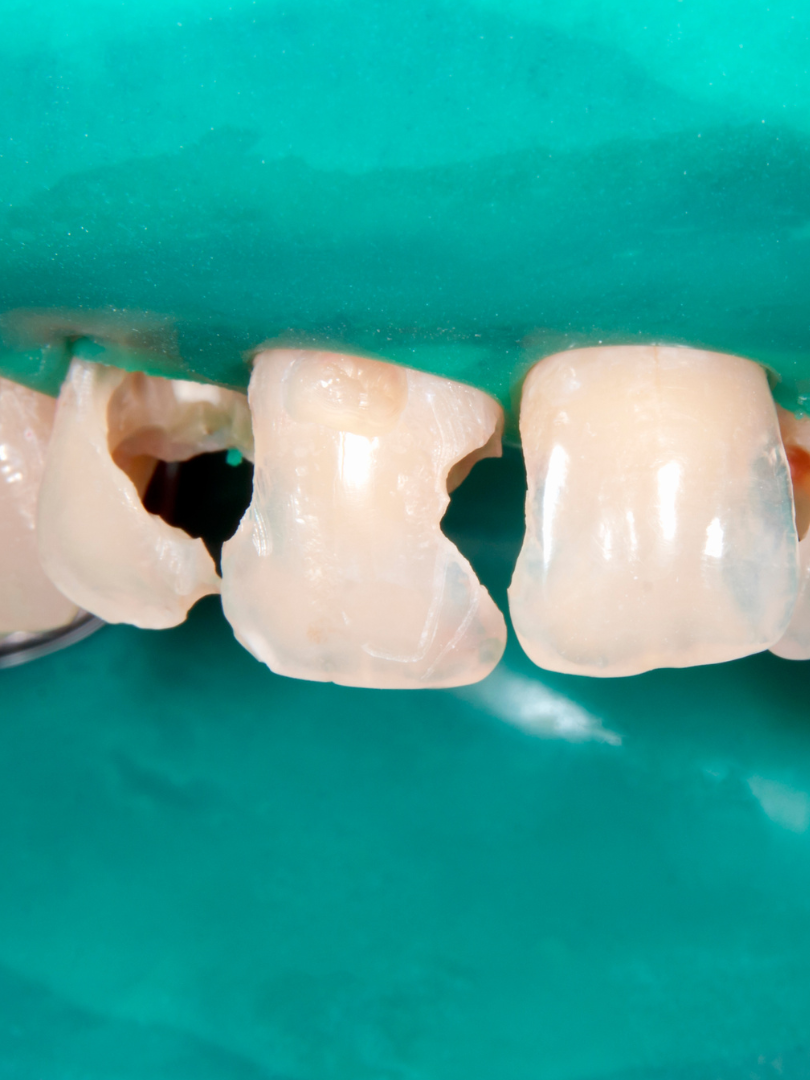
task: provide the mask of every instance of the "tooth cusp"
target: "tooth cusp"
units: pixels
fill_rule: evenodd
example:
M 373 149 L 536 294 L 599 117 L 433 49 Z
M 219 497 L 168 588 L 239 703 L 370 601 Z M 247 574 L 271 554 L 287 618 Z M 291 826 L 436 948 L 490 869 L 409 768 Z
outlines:
M 442 533 L 439 525 L 448 502 L 447 477 L 453 465 L 488 442 L 501 425 L 500 406 L 480 391 L 429 375 L 363 358 L 273 349 L 257 356 L 249 393 L 256 447 L 253 502 L 234 537 L 223 548 L 223 606 L 238 639 L 278 674 L 356 686 L 413 688 L 461 685 L 485 677 L 497 662 L 506 642 L 502 616 L 462 555 Z

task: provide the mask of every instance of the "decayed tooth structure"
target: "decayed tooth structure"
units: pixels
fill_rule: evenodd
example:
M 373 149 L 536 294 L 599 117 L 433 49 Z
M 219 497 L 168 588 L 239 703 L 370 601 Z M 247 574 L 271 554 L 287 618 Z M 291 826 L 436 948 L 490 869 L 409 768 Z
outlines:
M 554 355 L 535 365 L 524 385 L 520 425 L 528 476 L 526 536 L 510 589 L 510 610 L 519 639 L 533 662 L 546 669 L 595 676 L 625 676 L 660 667 L 678 667 L 729 660 L 765 649 L 780 639 L 789 621 L 797 593 L 797 551 L 788 468 L 780 439 L 775 409 L 762 368 L 741 358 L 689 349 L 639 346 L 583 349 Z
M 256 446 L 253 501 L 238 530 L 223 548 L 223 607 L 241 644 L 275 671 L 289 676 L 356 686 L 388 688 L 447 687 L 475 682 L 490 672 L 504 651 L 505 621 L 465 559 L 439 528 L 448 501 L 447 476 L 457 463 L 456 480 L 485 445 L 492 456 L 500 455 L 501 410 L 494 400 L 476 389 L 383 362 L 332 353 L 274 350 L 257 355 L 249 392 Z
M 38 520 L 39 551 L 45 570 L 61 591 L 78 605 L 109 622 L 127 622 L 143 628 L 165 628 L 182 622 L 191 606 L 203 595 L 219 592 L 220 583 L 214 564 L 203 543 L 146 511 L 141 500 L 158 460 L 181 461 L 201 453 L 235 446 L 251 456 L 250 421 L 245 396 L 213 386 L 164 379 L 74 360 L 61 391 L 41 489 Z
M 70 622 L 78 612 L 76 606 L 58 591 L 45 574 L 40 564 L 36 535 L 36 509 L 48 441 L 51 434 L 56 402 L 47 396 L 0 378 L 0 635 L 18 631 L 37 632 L 55 629 Z
M 784 659 L 798 660 L 810 659 L 810 535 L 810 429 L 810 419 L 797 417 L 785 410 L 777 408 L 780 429 L 790 469 L 793 488 L 796 526 L 799 539 L 799 592 L 792 618 L 783 636 L 770 650 Z

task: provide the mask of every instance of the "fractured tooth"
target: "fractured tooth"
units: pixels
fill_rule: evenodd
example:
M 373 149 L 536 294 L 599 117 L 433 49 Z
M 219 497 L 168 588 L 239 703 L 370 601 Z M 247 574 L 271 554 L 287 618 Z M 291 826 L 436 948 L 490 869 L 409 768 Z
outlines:
M 202 596 L 219 591 L 220 583 L 214 564 L 201 539 L 195 539 L 146 511 L 141 500 L 158 460 L 181 461 L 200 453 L 235 447 L 252 457 L 249 413 L 244 395 L 213 386 L 170 380 L 74 360 L 61 391 L 40 494 L 38 529 L 40 553 L 45 570 L 62 592 L 85 609 L 110 622 L 128 622 L 143 628 L 162 629 L 182 622 L 191 606 Z
M 249 392 L 256 449 L 253 500 L 236 533 L 223 547 L 223 607 L 239 641 L 278 674 L 347 685 L 386 688 L 458 686 L 479 680 L 491 671 L 503 652 L 506 636 L 504 619 L 462 554 L 441 532 L 440 522 L 448 503 L 447 476 L 458 462 L 457 480 L 485 445 L 490 456 L 500 456 L 501 409 L 487 394 L 455 382 L 378 361 L 330 353 L 272 350 L 257 355 Z
M 799 541 L 799 592 L 792 618 L 784 634 L 770 651 L 785 659 L 798 660 L 810 659 L 810 534 L 810 443 L 810 419 L 798 418 L 786 410 L 777 407 L 781 434 L 790 468 L 794 497 L 795 519 Z
M 0 378 L 0 635 L 17 631 L 36 632 L 54 629 L 69 623 L 77 614 L 77 607 L 57 590 L 45 574 L 40 563 L 36 535 L 36 507 L 45 460 L 46 449 L 51 433 L 56 402 L 47 396 Z
M 528 476 L 527 531 L 509 592 L 511 615 L 522 646 L 536 665 L 556 671 L 599 676 L 628 676 L 658 667 L 678 667 L 729 660 L 768 648 L 781 637 L 792 611 L 797 591 L 797 539 L 793 524 L 789 474 L 765 373 L 757 364 L 736 357 L 682 348 L 638 346 L 592 348 L 557 354 L 534 366 L 523 389 L 520 425 Z

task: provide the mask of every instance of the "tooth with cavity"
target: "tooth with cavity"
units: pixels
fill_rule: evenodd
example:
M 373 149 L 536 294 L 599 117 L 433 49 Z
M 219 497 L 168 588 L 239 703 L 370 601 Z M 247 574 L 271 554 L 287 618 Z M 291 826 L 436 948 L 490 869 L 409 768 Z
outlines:
M 788 411 L 777 407 L 781 434 L 790 468 L 794 498 L 795 520 L 799 542 L 799 586 L 798 597 L 792 618 L 784 634 L 769 650 L 784 659 L 799 660 L 810 659 L 810 419 L 797 417 Z
M 56 402 L 48 396 L 0 378 L 0 635 L 18 631 L 39 632 L 55 629 L 69 623 L 78 613 L 77 606 L 59 592 L 43 571 L 38 554 L 36 532 L 36 510 L 46 451 L 52 428 Z
M 332 353 L 272 350 L 257 355 L 249 391 L 256 449 L 253 500 L 235 535 L 223 546 L 223 607 L 239 641 L 273 670 L 283 675 L 355 686 L 393 688 L 457 686 L 478 681 L 491 671 L 503 652 L 506 636 L 504 619 L 462 554 L 441 532 L 440 522 L 448 503 L 448 483 L 460 482 L 473 461 L 484 455 L 499 456 L 502 413 L 496 402 L 476 389 L 388 363 Z
M 220 583 L 213 561 L 203 543 L 146 511 L 141 501 L 158 461 L 184 461 L 197 454 L 234 447 L 251 456 L 250 420 L 245 396 L 219 387 L 153 377 L 74 359 L 61 391 L 40 494 L 38 528 L 40 555 L 46 571 L 58 588 L 78 605 L 109 622 L 127 622 L 143 628 L 162 629 L 182 622 L 191 606 L 202 596 L 219 591 Z
M 625 676 L 660 667 L 681 667 L 729 660 L 769 648 L 780 639 L 789 621 L 797 593 L 797 545 L 787 464 L 765 373 L 758 365 L 737 357 L 683 348 L 635 346 L 584 349 L 553 355 L 534 366 L 524 385 L 520 425 L 528 476 L 527 531 L 509 591 L 512 620 L 524 650 L 538 666 L 557 671 L 596 676 Z

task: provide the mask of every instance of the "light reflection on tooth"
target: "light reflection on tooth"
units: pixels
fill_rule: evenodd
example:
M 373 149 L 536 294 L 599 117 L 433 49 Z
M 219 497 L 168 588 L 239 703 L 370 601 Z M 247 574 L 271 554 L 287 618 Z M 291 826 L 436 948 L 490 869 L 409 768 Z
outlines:
M 244 396 L 220 388 L 164 379 L 74 360 L 61 391 L 40 494 L 38 532 L 41 559 L 49 576 L 76 604 L 110 622 L 130 622 L 139 627 L 158 629 L 181 623 L 192 604 L 206 594 L 218 592 L 220 583 L 213 562 L 203 543 L 146 511 L 141 501 L 158 459 L 181 462 L 199 453 L 234 447 L 251 454 L 249 414 Z
M 718 518 L 714 518 L 710 523 L 706 531 L 706 543 L 704 549 L 704 554 L 708 557 L 720 559 L 723 555 L 724 549 L 724 531 L 721 523 Z
M 340 354 L 276 350 L 257 355 L 249 393 L 256 449 L 253 502 L 234 537 L 223 548 L 223 607 L 241 643 L 279 674 L 348 685 L 393 688 L 455 686 L 480 680 L 493 669 L 503 651 L 506 633 L 503 618 L 467 562 L 439 528 L 448 501 L 447 486 L 459 480 L 477 457 L 500 455 L 501 409 L 479 390 L 394 365 Z
M 767 648 L 780 638 L 790 617 L 797 591 L 797 540 L 793 526 L 788 471 L 765 374 L 756 364 L 739 358 L 689 349 L 639 346 L 577 350 L 549 357 L 535 366 L 524 385 L 520 424 L 528 477 L 527 532 L 509 592 L 513 622 L 524 649 L 538 666 L 563 672 L 607 676 L 629 675 L 664 666 L 677 667 L 728 660 Z
M 810 524 L 810 419 L 797 417 L 784 409 L 778 408 L 780 430 L 790 466 L 793 485 L 796 523 L 799 537 L 799 567 L 800 579 L 798 597 L 792 618 L 782 638 L 771 648 L 771 652 L 785 659 L 796 660 L 810 659 L 810 532 L 808 528 Z
M 52 398 L 0 378 L 0 635 L 17 631 L 36 632 L 54 629 L 69 623 L 77 613 L 77 607 L 56 589 L 41 567 L 36 540 L 36 505 L 56 404 Z
M 658 511 L 661 530 L 661 534 L 666 541 L 674 541 L 677 528 L 677 508 L 676 504 L 680 485 L 682 468 L 680 462 L 672 461 L 660 468 L 657 473 L 658 501 Z

